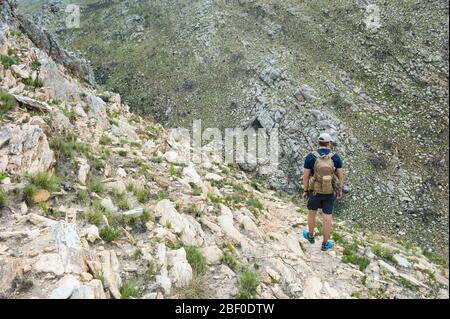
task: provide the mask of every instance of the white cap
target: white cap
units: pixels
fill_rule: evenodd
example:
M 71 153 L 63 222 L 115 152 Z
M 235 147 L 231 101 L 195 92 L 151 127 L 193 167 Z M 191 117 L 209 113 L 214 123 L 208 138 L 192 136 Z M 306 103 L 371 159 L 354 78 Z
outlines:
M 321 133 L 319 137 L 319 142 L 332 142 L 332 138 L 330 134 L 326 133 Z

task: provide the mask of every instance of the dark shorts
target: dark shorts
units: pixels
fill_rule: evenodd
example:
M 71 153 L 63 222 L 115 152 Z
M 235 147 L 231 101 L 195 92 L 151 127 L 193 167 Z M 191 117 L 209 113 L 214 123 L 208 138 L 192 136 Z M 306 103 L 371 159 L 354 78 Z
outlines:
M 334 205 L 335 197 L 334 195 L 327 195 L 319 194 L 313 195 L 313 192 L 309 191 L 308 197 L 307 208 L 310 210 L 315 210 L 322 209 L 323 213 L 326 214 L 332 214 Z

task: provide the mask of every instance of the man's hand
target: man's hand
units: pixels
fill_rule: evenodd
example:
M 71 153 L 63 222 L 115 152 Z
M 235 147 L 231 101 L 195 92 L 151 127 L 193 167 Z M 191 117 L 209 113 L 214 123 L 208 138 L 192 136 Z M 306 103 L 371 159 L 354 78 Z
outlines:
M 341 199 L 343 195 L 343 190 L 341 189 L 336 192 L 336 197 L 337 199 Z
M 308 199 L 308 192 L 306 191 L 304 191 L 303 195 L 303 199 L 306 200 Z

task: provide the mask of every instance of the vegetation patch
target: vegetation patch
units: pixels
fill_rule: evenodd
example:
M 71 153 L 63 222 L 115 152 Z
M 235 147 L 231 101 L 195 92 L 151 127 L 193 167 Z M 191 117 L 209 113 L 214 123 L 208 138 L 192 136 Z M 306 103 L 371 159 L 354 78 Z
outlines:
M 4 92 L 0 92 L 0 119 L 2 119 L 5 114 L 11 110 L 16 106 L 16 100 L 13 95 Z
M 7 69 L 13 65 L 18 63 L 16 59 L 8 55 L 0 54 L 0 60 L 4 68 Z
M 118 239 L 120 235 L 120 234 L 119 230 L 113 227 L 107 226 L 101 228 L 99 234 L 101 238 L 107 242 L 111 242 Z
M 124 299 L 133 299 L 138 297 L 139 295 L 139 289 L 135 281 L 129 280 L 126 281 L 125 280 L 120 288 L 121 298 Z
M 206 260 L 203 254 L 199 248 L 195 246 L 187 246 L 186 248 L 185 246 L 186 253 L 186 257 L 189 264 L 190 264 L 195 275 L 201 275 L 205 273 L 206 267 Z
M 256 273 L 250 270 L 246 269 L 242 271 L 240 278 L 240 286 L 239 291 L 237 297 L 239 299 L 253 299 L 256 297 L 257 293 L 257 287 L 259 286 L 260 282 L 260 281 Z

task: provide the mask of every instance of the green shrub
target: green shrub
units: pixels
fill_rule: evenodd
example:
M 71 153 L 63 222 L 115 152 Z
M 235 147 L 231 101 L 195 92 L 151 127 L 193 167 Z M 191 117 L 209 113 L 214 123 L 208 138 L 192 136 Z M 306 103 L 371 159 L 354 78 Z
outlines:
M 84 204 L 88 202 L 89 200 L 89 195 L 88 191 L 87 191 L 83 189 L 79 189 L 77 192 L 77 199 L 78 203 Z
M 120 156 L 125 157 L 127 156 L 127 151 L 123 150 L 120 150 L 118 153 Z
M 174 292 L 179 299 L 207 299 L 210 297 L 210 293 L 211 289 L 205 279 L 205 276 L 196 276 L 194 275 L 192 280 L 187 286 L 179 287 L 174 287 Z
M 192 215 L 196 217 L 200 217 L 202 215 L 202 211 L 196 206 L 195 205 L 192 205 L 185 207 L 183 210 L 184 213 Z
M 63 155 L 69 158 L 73 158 L 74 153 L 80 153 L 90 157 L 90 151 L 89 146 L 83 143 L 77 142 L 76 136 L 72 134 L 65 135 L 67 136 L 53 138 L 50 142 L 50 147 L 56 152 L 58 157 Z
M 37 191 L 37 187 L 34 185 L 29 183 L 23 190 L 23 200 L 30 206 L 34 204 L 33 198 Z
M 150 194 L 148 190 L 144 188 L 140 189 L 138 189 L 134 191 L 134 193 L 137 199 L 140 203 L 146 203 L 148 202 L 150 198 Z
M 16 100 L 13 95 L 4 92 L 0 92 L 0 118 L 2 118 L 4 114 L 5 114 L 11 110 L 16 106 Z
M 19 63 L 12 57 L 7 55 L 1 54 L 0 55 L 0 60 L 4 68 L 7 69 L 13 65 Z
M 102 228 L 101 227 L 99 234 L 102 239 L 108 242 L 111 242 L 119 238 L 120 234 L 119 230 L 118 230 L 115 228 L 106 226 Z
M 397 262 L 394 257 L 394 252 L 392 251 L 388 248 L 384 247 L 377 243 L 377 244 L 372 245 L 371 250 L 372 248 L 373 253 L 379 257 L 395 265 L 397 265 Z
M 92 192 L 99 194 L 101 194 L 105 192 L 105 187 L 101 180 L 99 178 L 92 176 L 88 178 L 87 182 L 87 186 L 89 191 Z
M 8 201 L 8 196 L 6 192 L 1 189 L 0 190 L 0 207 L 6 206 L 7 205 L 9 200 Z
M 355 244 L 351 245 L 346 245 L 344 249 L 343 254 L 342 261 L 345 263 L 350 263 L 359 266 L 360 271 L 364 271 L 370 263 L 370 260 L 366 257 L 357 255 L 357 246 L 358 245 Z
M 247 200 L 246 203 L 249 207 L 253 207 L 259 210 L 263 210 L 264 208 L 263 204 L 256 198 L 251 198 Z
M 31 76 L 26 79 L 23 80 L 23 83 L 29 86 L 36 88 L 40 88 L 44 86 L 44 84 L 43 80 L 38 78 L 34 79 Z
M 8 177 L 8 173 L 1 171 L 0 172 L 0 181 L 2 181 Z
M 188 262 L 191 266 L 194 273 L 194 274 L 199 275 L 204 274 L 204 273 L 206 269 L 206 260 L 204 256 L 199 248 L 194 246 L 187 246 L 186 248 L 185 246 L 186 253 L 186 257 Z
M 139 295 L 139 289 L 134 281 L 128 280 L 129 281 L 124 281 L 121 287 L 120 288 L 121 298 L 124 299 L 133 299 L 138 297 Z
M 234 256 L 231 252 L 226 252 L 223 254 L 222 261 L 222 262 L 226 264 L 228 267 L 234 271 L 235 271 L 238 269 L 239 265 Z
M 252 271 L 246 269 L 241 273 L 240 280 L 240 287 L 238 295 L 238 299 L 252 299 L 256 298 L 257 290 L 258 285 L 259 287 L 260 281 L 256 273 Z
M 99 141 L 100 144 L 103 145 L 110 145 L 112 143 L 112 139 L 109 137 L 105 135 L 102 135 L 102 136 Z
M 60 182 L 58 177 L 54 174 L 50 174 L 47 172 L 40 172 L 29 176 L 29 182 L 37 187 L 37 188 L 44 189 L 50 192 L 53 192 L 58 190 L 60 186 Z
M 222 198 L 211 193 L 210 194 L 209 192 L 207 196 L 210 201 L 215 204 L 218 204 L 222 202 Z
M 141 221 L 146 222 L 151 221 L 149 220 L 154 221 L 154 216 L 146 209 L 144 209 L 142 215 L 140 217 Z

